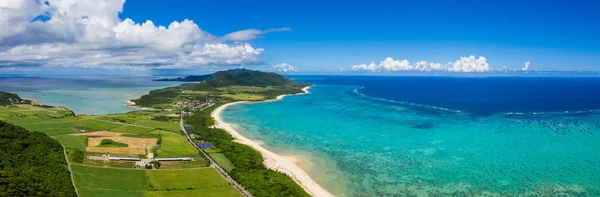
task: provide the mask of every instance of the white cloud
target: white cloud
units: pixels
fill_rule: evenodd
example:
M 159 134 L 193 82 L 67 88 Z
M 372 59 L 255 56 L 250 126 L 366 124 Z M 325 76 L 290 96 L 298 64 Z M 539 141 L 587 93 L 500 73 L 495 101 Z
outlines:
M 393 58 L 389 57 L 377 64 L 373 62 L 369 64 L 361 64 L 352 66 L 352 70 L 357 71 L 385 72 L 392 71 L 413 71 L 430 72 L 434 71 L 443 72 L 487 72 L 491 70 L 490 66 L 487 62 L 487 59 L 484 57 L 475 58 L 475 56 L 470 56 L 468 57 L 462 57 L 454 62 L 455 63 L 450 62 L 445 65 L 438 63 L 434 63 L 423 61 L 416 62 L 415 64 L 411 64 L 408 60 L 394 60 Z
M 47 67 L 60 66 L 66 67 L 105 68 L 143 69 L 159 67 L 174 68 L 208 65 L 239 65 L 259 63 L 264 49 L 254 47 L 247 43 L 226 44 L 220 41 L 248 41 L 266 33 L 291 30 L 287 28 L 260 30 L 244 30 L 232 33 L 220 38 L 203 30 L 191 20 L 176 21 L 167 26 L 158 26 L 149 20 L 139 24 L 129 18 L 121 19 L 117 16 L 123 11 L 124 0 L 49 0 L 45 1 L 23 0 L 1 0 L 0 5 L 0 66 L 38 65 Z
M 240 41 L 246 41 L 255 39 L 260 36 L 269 33 L 274 32 L 291 31 L 291 28 L 285 27 L 283 28 L 275 28 L 264 30 L 252 29 L 242 30 L 234 32 L 228 34 L 223 37 L 223 40 Z
M 293 72 L 297 71 L 293 66 L 287 63 L 280 63 L 282 64 L 278 64 L 274 66 L 273 67 L 273 68 L 278 70 L 280 72 Z
M 524 63 L 524 67 L 520 69 L 523 71 L 525 71 L 529 70 L 530 62 L 528 61 Z

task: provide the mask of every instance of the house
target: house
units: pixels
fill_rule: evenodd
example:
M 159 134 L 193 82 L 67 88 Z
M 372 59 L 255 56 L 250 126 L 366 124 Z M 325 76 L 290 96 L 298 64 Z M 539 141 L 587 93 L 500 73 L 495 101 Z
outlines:
M 196 134 L 190 134 L 190 138 L 194 139 L 198 137 Z

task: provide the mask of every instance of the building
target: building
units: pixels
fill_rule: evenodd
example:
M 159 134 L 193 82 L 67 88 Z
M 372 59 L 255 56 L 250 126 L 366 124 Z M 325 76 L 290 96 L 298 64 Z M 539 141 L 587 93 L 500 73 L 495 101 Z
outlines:
M 141 159 L 139 158 L 134 158 L 118 157 L 109 157 L 109 160 L 118 161 L 141 161 Z
M 183 157 L 181 158 L 156 158 L 153 160 L 158 161 L 192 161 L 192 158 L 188 157 Z
M 136 166 L 137 167 L 138 167 L 142 168 L 148 165 L 148 162 L 144 161 L 137 161 L 135 162 Z

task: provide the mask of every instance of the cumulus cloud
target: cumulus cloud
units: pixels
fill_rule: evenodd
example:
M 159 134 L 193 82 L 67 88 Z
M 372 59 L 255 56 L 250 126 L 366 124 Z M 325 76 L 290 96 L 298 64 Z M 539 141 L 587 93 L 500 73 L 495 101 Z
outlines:
M 529 70 L 530 62 L 528 61 L 524 63 L 524 67 L 520 69 L 523 71 L 525 71 Z
M 239 41 L 248 41 L 266 33 L 291 30 L 287 28 L 260 30 L 244 30 L 232 33 L 220 38 L 203 30 L 191 20 L 175 21 L 167 26 L 156 25 L 150 20 L 140 23 L 128 18 L 122 19 L 118 16 L 123 10 L 124 0 L 105 0 L 99 1 L 77 0 L 49 0 L 45 1 L 21 0 L 2 0 L 0 4 L 0 66 L 14 66 L 27 65 L 96 68 L 122 68 L 126 69 L 169 68 L 209 65 L 241 65 L 259 63 L 264 50 Z M 234 44 L 226 44 L 227 40 L 238 41 Z
M 420 61 L 413 64 L 407 60 L 394 60 L 393 58 L 389 57 L 377 64 L 374 61 L 369 64 L 361 64 L 352 66 L 352 70 L 357 71 L 385 72 L 390 71 L 411 71 L 430 72 L 434 71 L 443 72 L 487 72 L 491 70 L 490 66 L 487 62 L 486 58 L 482 56 L 478 58 L 472 55 L 468 57 L 462 57 L 454 62 L 450 62 L 444 65 L 439 63 L 435 63 L 423 61 Z
M 283 28 L 273 28 L 265 30 L 252 29 L 242 30 L 234 32 L 228 34 L 223 37 L 223 40 L 240 41 L 246 41 L 255 39 L 261 35 L 273 32 L 291 31 L 291 28 L 285 27 Z
M 273 67 L 273 68 L 278 70 L 280 72 L 293 72 L 297 71 L 293 66 L 287 63 L 280 63 L 282 64 L 278 64 L 274 66 Z

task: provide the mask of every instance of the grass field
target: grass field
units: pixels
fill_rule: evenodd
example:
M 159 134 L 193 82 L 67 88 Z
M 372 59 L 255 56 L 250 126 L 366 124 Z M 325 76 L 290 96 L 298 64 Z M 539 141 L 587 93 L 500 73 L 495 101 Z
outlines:
M 197 189 L 216 188 L 220 188 L 224 191 L 233 190 L 233 189 L 218 173 L 215 169 L 211 168 L 201 168 L 203 169 L 179 170 L 148 170 L 147 175 L 149 180 L 150 188 L 161 190 L 175 190 L 184 189 L 188 190 Z
M 119 128 L 117 127 L 122 127 L 123 125 L 115 123 L 107 122 L 101 120 L 89 119 L 81 119 L 83 120 L 74 121 L 73 124 L 77 125 L 80 129 L 92 131 L 109 131 L 112 129 Z
M 90 188 L 79 188 L 78 191 L 81 197 L 144 197 L 145 195 L 144 191 L 133 191 L 113 190 L 100 189 Z
M 265 98 L 264 96 L 255 94 L 243 93 L 237 93 L 235 94 L 221 94 L 221 96 L 232 99 L 233 100 L 238 100 L 253 101 L 257 101 L 264 100 Z
M 137 125 L 148 127 L 173 131 L 178 131 L 181 129 L 178 123 L 174 122 L 167 122 L 151 120 L 145 120 L 137 122 L 134 124 Z
M 177 162 L 163 162 L 160 168 L 163 169 L 180 169 L 197 168 L 208 167 L 209 165 L 209 161 L 203 158 L 196 158 L 198 159 L 197 161 Z
M 154 129 L 140 127 L 134 126 L 123 126 L 116 128 L 111 130 L 111 131 L 123 133 L 127 133 L 138 134 L 147 133 L 153 130 Z
M 73 136 L 69 134 L 65 134 L 61 135 L 53 136 L 51 137 L 59 141 L 64 147 L 69 148 L 73 148 L 78 149 L 84 151 L 87 145 L 87 137 L 83 136 Z
M 194 148 L 188 143 L 184 136 L 178 133 L 173 132 L 156 130 L 149 134 L 156 134 L 161 135 L 161 144 L 159 149 L 157 153 L 159 157 L 177 157 L 192 156 L 190 157 L 198 156 L 198 154 Z
M 232 187 L 212 168 L 207 168 L 183 170 L 135 170 L 97 167 L 77 165 L 72 165 L 73 170 L 77 187 L 81 197 L 109 197 L 132 196 L 213 196 L 217 197 L 240 196 L 238 192 Z
M 221 153 L 209 153 L 209 156 L 223 168 L 228 172 L 230 172 L 234 167 L 234 166 L 231 162 L 226 156 Z
M 182 190 L 160 191 L 150 191 L 146 193 L 145 197 L 240 197 L 241 195 L 235 190 L 231 186 L 216 187 L 206 188 L 192 190 Z
M 110 168 L 104 168 L 75 165 L 71 165 L 75 179 L 77 188 L 87 188 L 106 189 L 130 191 L 142 191 L 146 189 L 148 182 L 144 170 L 129 170 Z

